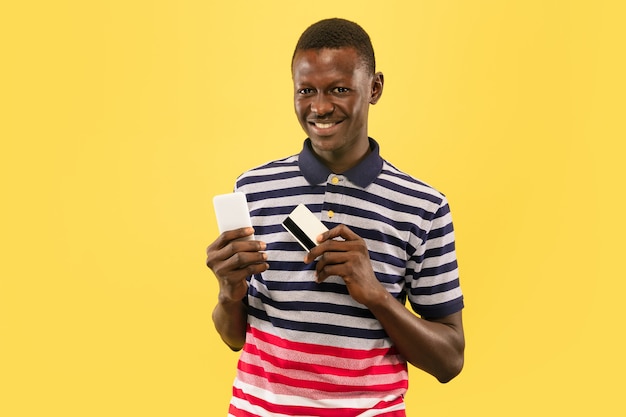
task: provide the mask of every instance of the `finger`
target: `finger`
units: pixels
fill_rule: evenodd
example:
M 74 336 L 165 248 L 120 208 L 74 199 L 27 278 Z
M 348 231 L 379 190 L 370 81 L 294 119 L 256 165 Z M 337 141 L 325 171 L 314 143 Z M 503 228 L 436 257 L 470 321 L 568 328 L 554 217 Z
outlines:
M 343 278 L 347 272 L 346 263 L 323 263 L 322 265 L 318 264 L 316 268 L 316 282 L 322 282 L 331 276 L 339 276 Z
M 267 254 L 260 252 L 238 252 L 224 261 L 215 264 L 212 268 L 216 276 L 229 281 L 236 281 L 244 279 L 251 275 L 265 271 L 270 267 L 267 262 Z
M 256 251 L 252 252 L 246 252 L 240 251 L 234 253 L 228 258 L 223 262 L 224 267 L 230 270 L 244 269 L 251 265 L 266 263 L 267 258 L 267 254 L 263 252 Z
M 230 284 L 234 284 L 242 281 L 246 281 L 248 277 L 253 275 L 262 273 L 269 269 L 269 265 L 266 263 L 255 263 L 253 264 L 249 264 L 244 267 L 237 269 L 226 271 L 221 275 L 217 277 Z
M 214 269 L 215 265 L 225 261 L 230 258 L 239 253 L 248 253 L 257 254 L 265 250 L 266 246 L 265 242 L 259 241 L 243 240 L 245 241 L 238 240 L 230 241 L 226 246 L 220 247 L 222 245 L 217 241 L 215 242 L 207 248 L 207 254 L 206 263 L 209 268 Z
M 352 250 L 351 241 L 343 239 L 339 240 L 331 238 L 327 240 L 325 239 L 326 233 L 320 235 L 321 239 L 321 242 L 309 251 L 305 257 L 304 262 L 306 263 L 310 263 L 319 258 L 320 256 L 328 254 L 330 252 L 346 252 Z M 346 227 L 348 232 L 341 232 L 337 231 L 337 233 L 341 233 L 344 235 L 348 235 L 353 236 L 353 240 L 360 239 L 360 238 Z
M 343 252 L 326 251 L 320 255 L 317 259 L 317 263 L 316 268 L 318 269 L 322 269 L 328 265 L 336 264 L 340 263 L 345 262 L 345 253 Z
M 242 240 L 236 240 L 231 242 L 221 250 L 227 253 L 229 257 L 236 253 L 243 252 L 260 252 L 265 251 L 266 247 L 266 243 L 262 241 Z
M 360 237 L 355 233 L 347 226 L 343 224 L 341 224 L 321 234 L 317 238 L 317 242 L 320 243 L 340 237 L 346 240 L 354 240 Z
M 263 252 L 238 252 L 231 258 L 234 262 L 233 266 L 239 269 L 244 269 L 248 267 L 253 265 L 266 264 L 267 258 L 267 254 Z
M 246 227 L 223 232 L 218 239 L 220 239 L 227 244 L 228 243 L 235 240 L 245 238 L 253 235 L 255 230 L 251 227 Z
M 319 257 L 324 253 L 324 250 L 322 246 L 321 248 L 319 244 L 313 248 L 306 254 L 304 259 L 304 263 L 308 264 L 312 262 Z
M 219 235 L 216 240 L 209 245 L 206 250 L 207 254 L 213 251 L 217 251 L 223 248 L 233 241 L 251 236 L 254 232 L 254 228 L 248 227 L 224 232 Z

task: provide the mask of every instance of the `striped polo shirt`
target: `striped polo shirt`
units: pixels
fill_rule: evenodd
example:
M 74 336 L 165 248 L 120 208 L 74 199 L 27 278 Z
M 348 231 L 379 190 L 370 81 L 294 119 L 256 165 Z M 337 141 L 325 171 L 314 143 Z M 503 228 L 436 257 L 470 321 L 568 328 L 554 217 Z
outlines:
M 400 171 L 380 157 L 378 144 L 370 138 L 371 152 L 359 165 L 340 175 L 333 173 L 316 158 L 307 139 L 301 153 L 251 169 L 238 178 L 235 189 L 246 194 L 256 238 L 267 243 L 268 271 L 249 278 L 247 336 L 238 364 L 228 416 L 405 416 L 403 395 L 408 387 L 407 362 L 399 354 L 379 322 L 367 308 L 352 299 L 342 279 L 334 276 L 319 284 L 314 279 L 315 264 L 304 264 L 305 251 L 282 226 L 282 222 L 299 203 L 304 203 L 329 229 L 343 223 L 365 240 L 376 277 L 400 303 L 408 302 L 415 312 L 424 318 L 439 318 L 463 309 L 463 298 L 459 284 L 453 227 L 448 205 L 444 194 Z

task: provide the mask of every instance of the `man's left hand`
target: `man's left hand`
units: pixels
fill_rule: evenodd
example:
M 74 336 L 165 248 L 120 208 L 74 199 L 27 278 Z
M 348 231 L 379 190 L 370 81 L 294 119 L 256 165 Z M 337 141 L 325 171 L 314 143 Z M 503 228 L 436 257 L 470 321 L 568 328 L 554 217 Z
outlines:
M 330 276 L 340 276 L 344 281 L 352 298 L 366 306 L 380 299 L 386 289 L 382 285 L 377 279 L 374 273 L 365 241 L 345 225 L 340 225 L 318 236 L 318 245 L 309 252 L 304 259 L 304 263 L 310 263 L 317 259 L 316 272 L 316 282 L 321 283 Z

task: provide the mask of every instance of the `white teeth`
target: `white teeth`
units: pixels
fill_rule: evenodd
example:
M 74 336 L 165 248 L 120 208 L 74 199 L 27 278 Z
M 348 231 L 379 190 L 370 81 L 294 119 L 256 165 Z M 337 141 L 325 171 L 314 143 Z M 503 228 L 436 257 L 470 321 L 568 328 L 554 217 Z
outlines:
M 315 123 L 315 126 L 318 128 L 322 129 L 326 129 L 331 127 L 334 126 L 335 123 Z

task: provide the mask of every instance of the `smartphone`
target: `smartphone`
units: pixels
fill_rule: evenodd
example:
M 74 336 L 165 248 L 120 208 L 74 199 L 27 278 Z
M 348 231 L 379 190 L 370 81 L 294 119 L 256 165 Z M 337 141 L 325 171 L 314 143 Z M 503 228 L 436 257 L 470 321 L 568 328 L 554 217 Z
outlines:
M 295 238 L 306 251 L 309 251 L 317 245 L 316 237 L 320 234 L 328 230 L 324 224 L 302 203 L 296 207 L 282 223 L 283 227 Z
M 235 193 L 223 194 L 214 196 L 213 203 L 218 225 L 219 233 L 232 230 L 247 227 L 252 227 L 250 215 L 245 194 L 241 192 L 233 192 Z M 247 240 L 254 240 L 254 235 L 243 238 Z

